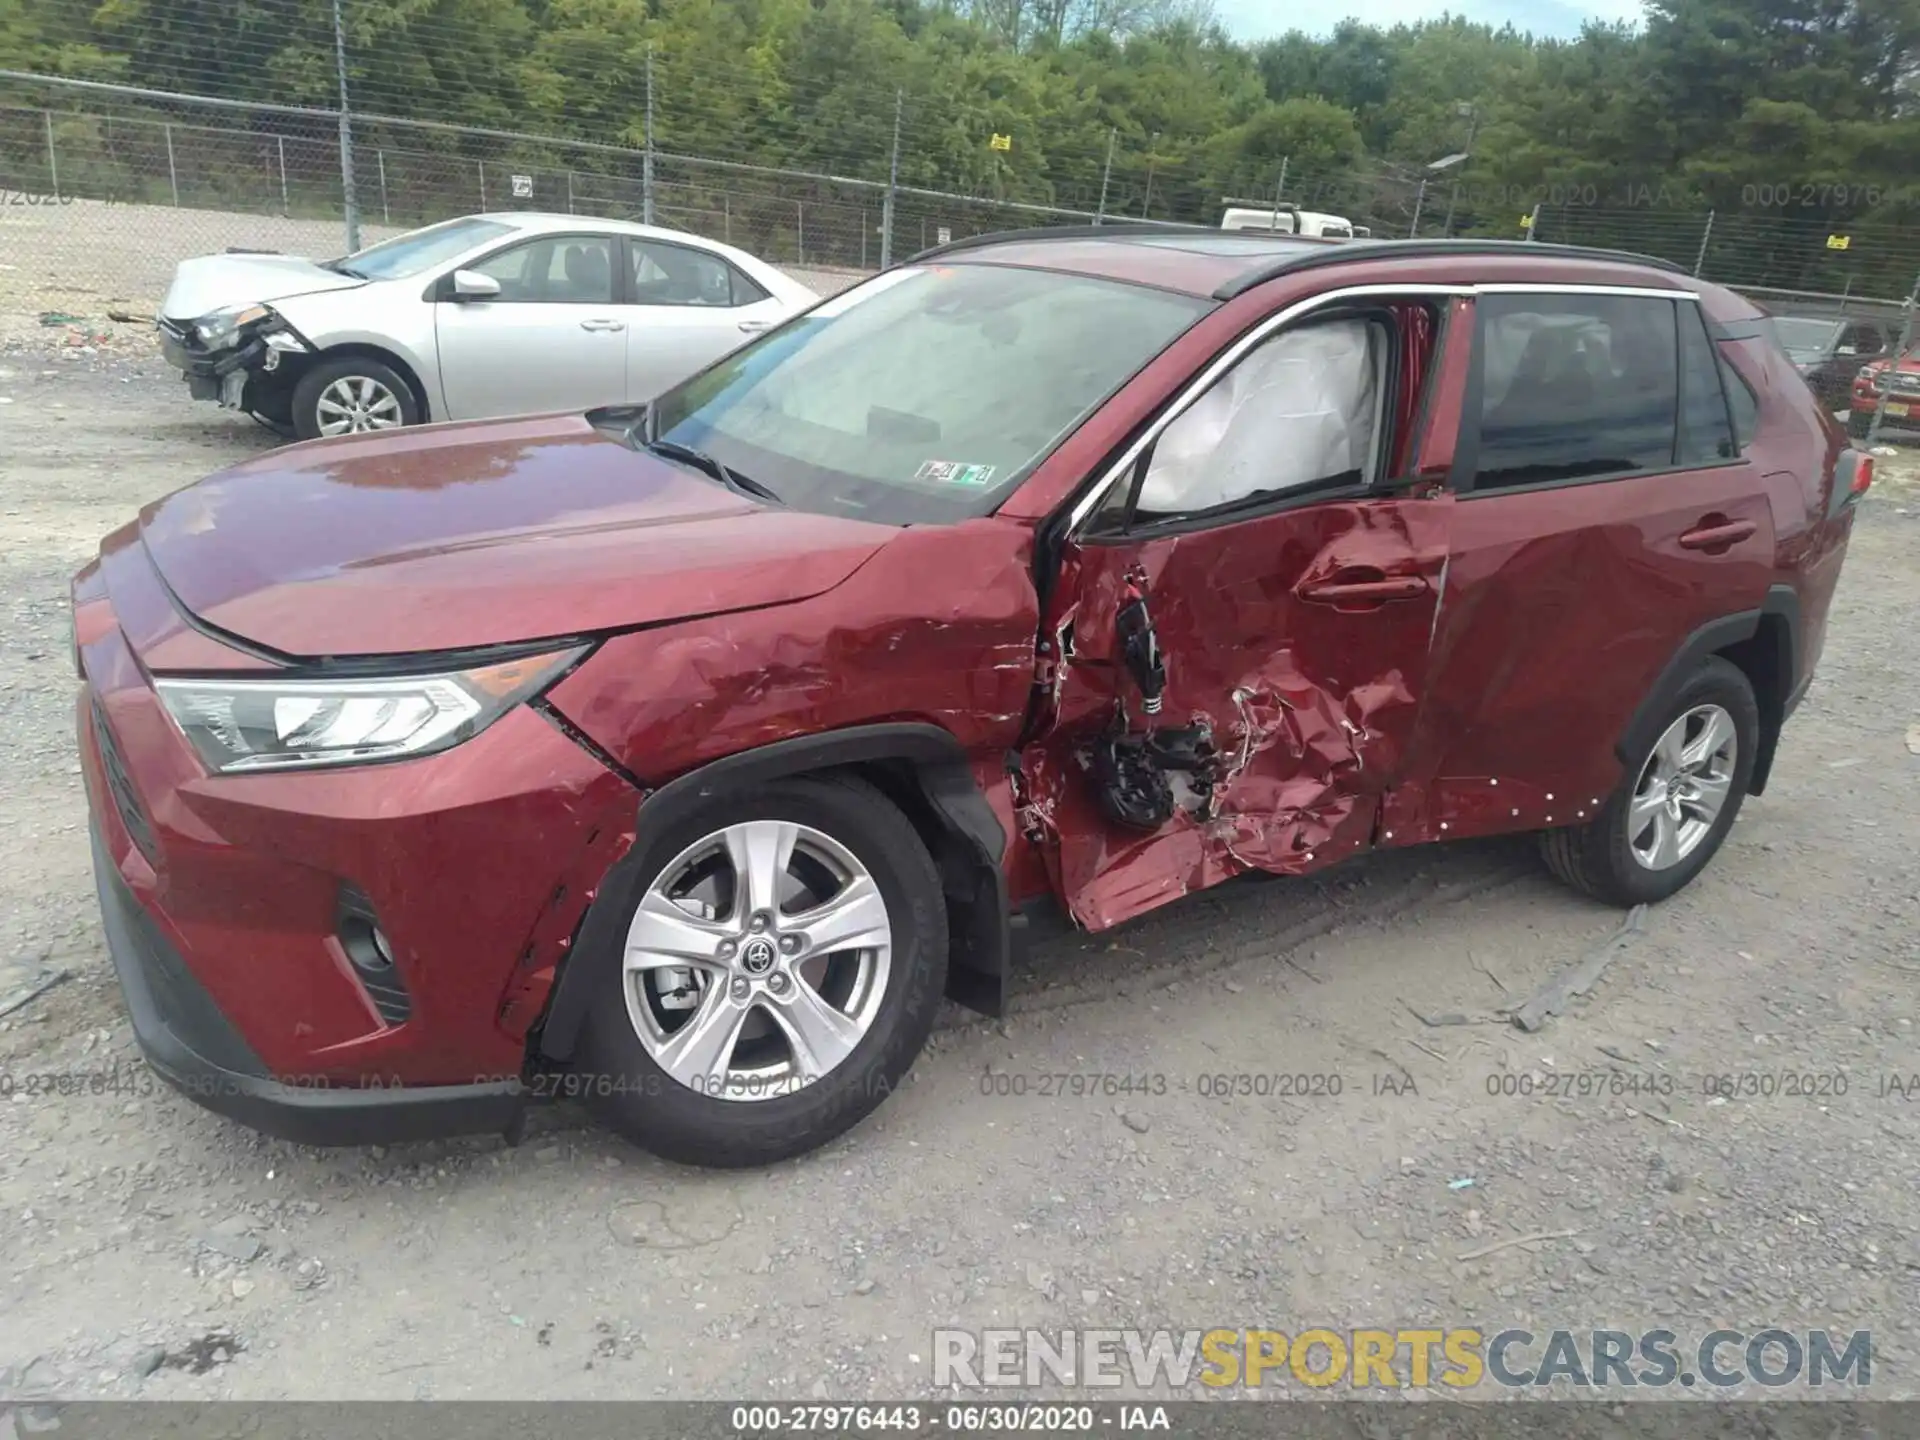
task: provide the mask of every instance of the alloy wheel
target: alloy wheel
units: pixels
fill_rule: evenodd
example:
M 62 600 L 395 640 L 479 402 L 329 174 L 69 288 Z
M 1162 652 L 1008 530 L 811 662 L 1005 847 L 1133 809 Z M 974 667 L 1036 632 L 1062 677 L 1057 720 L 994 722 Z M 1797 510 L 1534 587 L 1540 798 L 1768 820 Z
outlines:
M 336 379 L 322 390 L 315 403 L 317 431 L 324 436 L 400 427 L 404 417 L 399 397 L 385 384 L 369 376 L 347 375 Z
M 1738 754 L 1737 732 L 1732 716 L 1721 705 L 1704 704 L 1686 711 L 1663 732 L 1643 767 L 1627 810 L 1627 843 L 1637 863 L 1651 871 L 1666 870 L 1685 861 L 1707 837 L 1730 797 Z
M 892 957 L 892 930 L 886 903 L 872 874 L 845 846 L 818 830 L 781 820 L 755 820 L 724 827 L 689 847 L 662 869 L 641 900 L 630 924 L 623 959 L 623 992 L 630 1021 L 652 1060 L 675 1081 L 702 1094 L 728 1100 L 753 1101 L 781 1096 L 820 1079 L 844 1062 L 871 1029 L 885 996 Z

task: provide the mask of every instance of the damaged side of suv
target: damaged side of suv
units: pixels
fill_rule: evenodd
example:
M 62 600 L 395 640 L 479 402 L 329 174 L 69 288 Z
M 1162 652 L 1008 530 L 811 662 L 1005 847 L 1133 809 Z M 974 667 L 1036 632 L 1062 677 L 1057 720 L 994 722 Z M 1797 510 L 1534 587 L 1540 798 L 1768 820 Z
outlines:
M 1022 826 L 1045 847 L 1054 884 L 1079 924 L 1099 929 L 1250 868 L 1290 874 L 1355 852 L 1371 843 L 1378 798 L 1396 775 L 1410 735 L 1445 568 L 1448 497 L 1418 468 L 1422 399 L 1448 327 L 1445 295 L 1385 290 L 1312 306 L 1310 319 L 1285 310 L 1248 334 L 1198 377 L 1164 424 L 1142 434 L 1067 518 L 1045 628 L 1053 663 L 1020 774 Z

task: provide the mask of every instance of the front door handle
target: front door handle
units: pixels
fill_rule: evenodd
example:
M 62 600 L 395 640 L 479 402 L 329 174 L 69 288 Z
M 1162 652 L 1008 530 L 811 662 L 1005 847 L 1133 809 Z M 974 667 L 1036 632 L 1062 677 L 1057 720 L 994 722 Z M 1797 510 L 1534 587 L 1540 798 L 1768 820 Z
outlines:
M 1420 576 L 1386 576 L 1374 571 L 1369 579 L 1350 572 L 1342 572 L 1348 577 L 1301 585 L 1295 592 L 1302 600 L 1341 607 L 1376 605 L 1392 601 L 1416 599 L 1431 592 L 1428 582 Z
M 1677 542 L 1682 548 L 1719 553 L 1754 535 L 1758 527 L 1754 520 L 1731 520 L 1723 516 L 1710 515 L 1697 522 L 1695 527 L 1681 534 Z
M 771 328 L 773 322 L 766 320 L 743 320 L 738 323 L 738 330 L 747 333 L 758 333 Z
M 617 332 L 625 329 L 625 323 L 615 319 L 593 318 L 579 321 L 580 327 L 584 330 L 592 332 Z

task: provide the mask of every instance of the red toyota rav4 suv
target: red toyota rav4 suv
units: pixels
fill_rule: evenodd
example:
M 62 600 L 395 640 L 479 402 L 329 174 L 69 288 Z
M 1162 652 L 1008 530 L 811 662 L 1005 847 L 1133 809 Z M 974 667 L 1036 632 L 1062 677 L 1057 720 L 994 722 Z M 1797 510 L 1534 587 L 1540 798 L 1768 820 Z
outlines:
M 294 1140 L 347 1142 L 517 1127 L 530 1094 L 576 1094 L 641 1145 L 695 1163 L 760 1163 L 816 1147 L 869 1112 L 915 1060 L 943 995 L 997 1013 L 1022 916 L 1046 898 L 1095 931 L 1250 870 L 1301 875 L 1372 849 L 1530 830 L 1566 882 L 1613 904 L 1660 900 L 1695 877 L 1769 772 L 1782 724 L 1811 679 L 1858 498 L 1871 477 L 1745 299 L 1647 259 L 1534 244 L 1309 240 L 1109 227 L 984 238 L 933 251 L 822 304 L 643 407 L 341 437 L 277 450 L 163 499 L 111 537 L 73 584 L 80 728 L 105 929 L 139 1039 L 159 1072 L 210 1107 Z

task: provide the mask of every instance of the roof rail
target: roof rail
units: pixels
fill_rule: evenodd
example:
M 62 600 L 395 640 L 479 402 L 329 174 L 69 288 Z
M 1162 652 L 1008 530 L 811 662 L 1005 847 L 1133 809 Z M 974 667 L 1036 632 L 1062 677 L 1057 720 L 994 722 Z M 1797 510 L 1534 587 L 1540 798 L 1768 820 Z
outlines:
M 1116 221 L 1099 224 L 1048 227 L 1044 226 L 980 234 L 928 248 L 912 256 L 907 263 L 916 263 L 946 255 L 1000 244 L 1049 240 L 1079 240 L 1101 238 L 1122 238 L 1141 235 L 1219 235 L 1226 233 L 1216 228 L 1187 224 L 1133 221 Z
M 1438 239 L 1393 239 L 1377 237 L 1344 241 L 1277 259 L 1274 263 L 1247 272 L 1219 286 L 1212 294 L 1217 300 L 1230 300 L 1267 281 L 1300 270 L 1375 258 L 1381 253 L 1406 254 L 1421 256 L 1541 256 L 1614 262 L 1650 267 L 1691 278 L 1683 266 L 1663 259 L 1619 250 L 1516 240 Z

